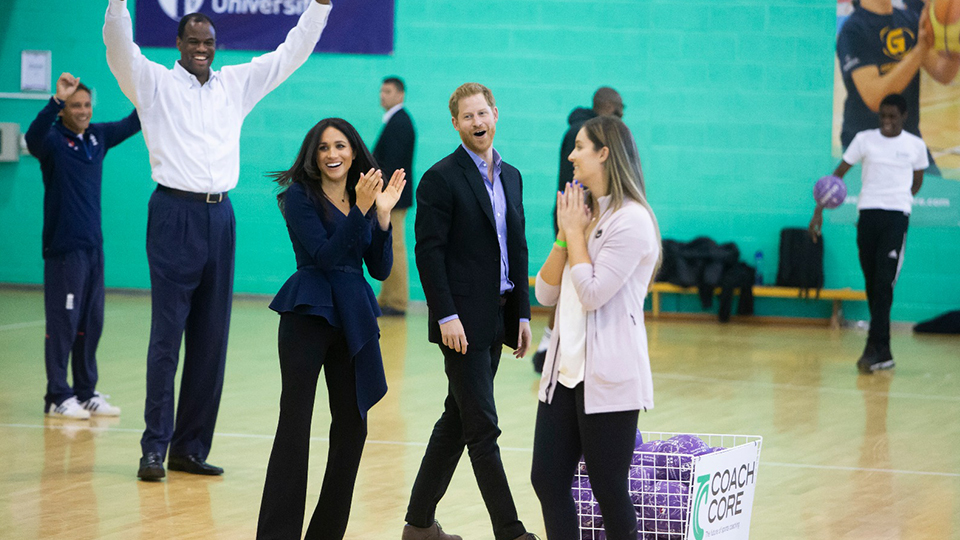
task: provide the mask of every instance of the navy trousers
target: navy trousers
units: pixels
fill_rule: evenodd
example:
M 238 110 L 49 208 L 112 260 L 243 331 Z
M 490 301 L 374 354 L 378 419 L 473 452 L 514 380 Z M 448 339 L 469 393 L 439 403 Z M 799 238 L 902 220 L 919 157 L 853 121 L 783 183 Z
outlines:
M 45 408 L 51 404 L 58 405 L 75 394 L 81 402 L 93 397 L 98 377 L 96 357 L 97 346 L 102 333 L 104 314 L 104 259 L 102 249 L 81 249 L 62 255 L 49 257 L 44 260 L 44 292 L 46 327 L 45 356 L 47 387 L 45 398 Z M 67 381 L 67 365 L 72 352 L 72 364 L 73 388 Z
M 428 527 L 434 522 L 437 505 L 446 491 L 466 446 L 481 495 L 491 519 L 495 540 L 511 540 L 525 533 L 525 527 L 519 519 L 503 467 L 497 440 L 501 433 L 494 398 L 494 380 L 498 367 L 502 348 L 503 314 L 501 309 L 497 342 L 486 347 L 470 344 L 465 355 L 440 344 L 448 382 L 448 393 L 440 419 L 436 422 L 412 490 L 405 521 L 415 527 Z
M 355 365 L 349 354 L 343 330 L 331 326 L 323 317 L 283 312 L 280 320 L 278 341 L 282 386 L 279 421 L 267 471 L 260 510 L 257 533 L 257 540 L 301 540 L 306 500 L 311 427 L 319 374 L 323 367 L 331 416 L 328 453 L 322 485 L 316 509 L 303 538 L 307 540 L 342 540 L 346 531 L 358 470 L 367 433 L 366 421 L 360 414 L 357 402 L 356 376 Z
M 144 416 L 146 427 L 141 440 L 142 451 L 165 454 L 169 446 L 171 456 L 195 455 L 205 460 L 210 450 L 222 390 L 232 301 L 235 243 L 235 219 L 229 199 L 214 205 L 156 190 L 150 199 L 147 236 L 147 254 L 151 276 L 152 318 L 147 364 L 147 384 Z M 178 405 L 174 420 L 174 385 L 182 339 L 185 347 Z

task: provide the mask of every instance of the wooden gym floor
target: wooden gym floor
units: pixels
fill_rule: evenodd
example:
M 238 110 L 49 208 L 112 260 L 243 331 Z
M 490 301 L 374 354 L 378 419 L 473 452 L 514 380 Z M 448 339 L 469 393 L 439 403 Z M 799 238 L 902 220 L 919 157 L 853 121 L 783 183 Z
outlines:
M 694 322 L 648 322 L 657 407 L 639 418 L 641 430 L 762 435 L 764 437 L 751 530 L 753 539 L 960 539 L 960 339 L 896 333 L 892 345 L 898 364 L 895 372 L 858 377 L 853 366 L 865 340 L 862 331 Z M 15 539 L 239 539 L 254 538 L 262 484 L 276 422 L 280 386 L 275 344 L 277 316 L 266 308 L 268 298 L 246 298 L 235 301 L 225 387 L 210 461 L 227 469 L 223 478 L 209 478 L 173 473 L 162 483 L 142 483 L 135 478 L 141 433 L 146 348 L 150 318 L 148 296 L 108 294 L 105 327 L 99 355 L 100 389 L 124 410 L 119 420 L 45 421 L 42 411 L 44 387 L 42 293 L 30 290 L 0 289 L 0 537 Z M 407 498 L 432 425 L 440 411 L 446 385 L 437 348 L 426 341 L 426 314 L 413 312 L 405 319 L 382 319 L 382 341 L 390 392 L 370 413 L 369 436 L 363 459 L 347 539 L 399 539 Z M 496 387 L 502 431 L 502 455 L 522 520 L 531 531 L 544 535 L 538 503 L 528 481 L 538 379 L 528 362 L 504 356 Z M 489 523 L 466 457 L 437 513 L 444 528 L 469 540 L 492 539 Z M 315 416 L 308 507 L 315 503 L 324 466 L 328 420 L 324 389 L 319 392 Z M 535 339 L 539 339 L 544 317 L 534 317 Z

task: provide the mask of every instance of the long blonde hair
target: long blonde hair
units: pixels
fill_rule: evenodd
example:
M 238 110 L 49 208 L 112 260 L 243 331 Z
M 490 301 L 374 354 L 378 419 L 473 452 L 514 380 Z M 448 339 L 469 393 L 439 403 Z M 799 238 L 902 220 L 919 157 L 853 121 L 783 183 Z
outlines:
M 625 199 L 631 199 L 642 205 L 649 213 L 655 230 L 658 248 L 658 258 L 651 279 L 651 285 L 662 263 L 661 235 L 656 215 L 646 199 L 645 183 L 636 143 L 628 127 L 619 118 L 612 116 L 599 116 L 585 122 L 582 127 L 586 135 L 594 145 L 595 149 L 608 148 L 609 154 L 604 166 L 604 178 L 607 188 L 607 194 L 611 196 L 610 209 L 615 210 L 621 207 Z

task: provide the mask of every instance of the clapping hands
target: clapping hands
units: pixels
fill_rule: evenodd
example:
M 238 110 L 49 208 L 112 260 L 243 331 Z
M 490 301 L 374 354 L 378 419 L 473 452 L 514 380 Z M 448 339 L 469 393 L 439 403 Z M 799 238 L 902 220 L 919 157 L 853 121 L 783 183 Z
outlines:
M 385 188 L 383 184 L 382 171 L 375 169 L 371 169 L 365 174 L 361 175 L 356 186 L 356 205 L 365 215 L 376 202 L 378 223 L 382 230 L 388 230 L 390 223 L 390 214 L 400 197 L 406 182 L 404 169 L 395 170 Z
M 366 214 L 377 200 L 382 188 L 382 173 L 380 170 L 371 168 L 366 174 L 362 174 L 358 180 L 355 190 L 356 192 L 356 205 L 363 214 Z
M 583 236 L 592 219 L 592 211 L 586 204 L 585 188 L 578 182 L 566 184 L 565 190 L 557 194 L 557 212 L 558 224 L 568 238 L 578 234 Z
M 406 183 L 405 178 L 405 171 L 402 169 L 396 169 L 387 185 L 376 197 L 378 223 L 382 231 L 388 230 L 390 223 L 391 212 L 397 203 L 401 195 Z
M 396 169 L 389 182 L 383 190 L 377 194 L 377 217 L 380 228 L 385 231 L 389 229 L 391 218 L 391 212 L 397 203 L 402 193 L 406 183 L 405 178 L 405 171 L 402 169 Z
M 402 169 L 397 169 L 393 174 L 388 184 L 381 192 L 377 194 L 376 201 L 378 211 L 385 211 L 388 213 L 392 210 L 398 201 L 406 184 L 405 177 L 405 171 Z

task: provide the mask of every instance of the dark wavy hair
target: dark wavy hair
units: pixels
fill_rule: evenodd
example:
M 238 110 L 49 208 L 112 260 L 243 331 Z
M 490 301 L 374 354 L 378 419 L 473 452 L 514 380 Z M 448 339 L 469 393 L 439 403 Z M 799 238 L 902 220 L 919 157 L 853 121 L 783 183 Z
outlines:
M 355 154 L 354 160 L 347 174 L 346 187 L 351 206 L 356 203 L 356 185 L 361 175 L 372 168 L 378 168 L 375 160 L 355 128 L 346 120 L 339 118 L 326 118 L 319 122 L 307 132 L 295 162 L 288 170 L 268 173 L 278 185 L 280 190 L 277 196 L 279 206 L 282 212 L 284 208 L 283 200 L 286 189 L 295 182 L 301 183 L 326 217 L 327 207 L 318 203 L 327 198 L 322 189 L 321 173 L 317 163 L 317 152 L 323 133 L 331 127 L 343 133 Z

